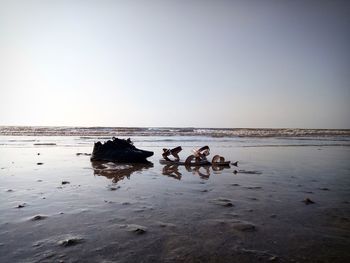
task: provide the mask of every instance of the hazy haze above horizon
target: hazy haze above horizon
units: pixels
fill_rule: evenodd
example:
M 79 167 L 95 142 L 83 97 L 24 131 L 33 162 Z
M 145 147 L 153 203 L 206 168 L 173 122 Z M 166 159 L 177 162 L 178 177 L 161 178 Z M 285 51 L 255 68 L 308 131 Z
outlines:
M 0 0 L 0 125 L 106 126 L 195 127 L 350 128 L 350 2 L 338 0 L 332 1 L 168 1 L 54 0 L 50 1 L 18 0 Z

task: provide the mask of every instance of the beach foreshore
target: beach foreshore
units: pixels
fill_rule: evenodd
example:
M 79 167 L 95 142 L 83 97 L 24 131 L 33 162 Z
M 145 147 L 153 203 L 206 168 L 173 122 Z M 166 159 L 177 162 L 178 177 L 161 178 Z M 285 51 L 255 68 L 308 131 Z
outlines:
M 136 140 L 139 147 L 156 152 L 147 165 L 121 164 L 90 162 L 91 144 L 79 138 L 60 136 L 49 139 L 25 136 L 15 138 L 2 136 L 0 150 L 0 262 L 349 262 L 350 232 L 350 147 L 342 145 L 295 145 L 295 141 L 282 145 L 263 138 L 256 144 L 244 145 L 240 142 L 223 139 L 203 138 L 188 140 L 182 137 L 167 141 L 155 138 Z M 189 169 L 183 166 L 160 165 L 159 161 L 163 147 L 182 145 L 181 157 L 185 158 L 193 148 L 207 144 L 211 147 L 211 156 L 219 154 L 232 161 L 239 161 L 239 167 L 215 169 L 209 166 Z

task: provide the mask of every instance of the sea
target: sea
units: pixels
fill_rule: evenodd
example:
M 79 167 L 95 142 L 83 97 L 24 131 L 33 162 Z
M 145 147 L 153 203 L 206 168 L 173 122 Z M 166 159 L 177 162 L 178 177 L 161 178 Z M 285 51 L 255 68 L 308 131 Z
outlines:
M 281 146 L 285 147 L 292 146 L 350 146 L 350 129 L 315 129 L 285 128 L 281 129 L 263 128 L 201 128 L 151 127 L 147 128 L 143 127 L 71 127 L 59 126 L 55 127 L 35 126 L 0 126 L 0 145 L 3 146 L 9 145 L 26 146 L 31 143 L 35 145 L 42 144 L 76 146 L 88 145 L 97 140 L 107 140 L 113 137 L 126 138 L 131 138 L 134 142 L 141 143 L 152 144 L 152 142 L 165 146 L 168 144 L 174 144 L 182 142 L 195 145 L 208 142 L 234 143 L 235 146 L 244 147 L 276 147 Z

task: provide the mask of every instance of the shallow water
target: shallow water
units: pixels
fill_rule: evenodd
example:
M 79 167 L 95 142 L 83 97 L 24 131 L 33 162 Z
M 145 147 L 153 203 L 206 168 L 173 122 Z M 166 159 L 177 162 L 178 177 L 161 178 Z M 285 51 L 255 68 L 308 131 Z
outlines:
M 230 262 L 346 262 L 350 260 L 347 250 L 350 246 L 350 148 L 344 144 L 336 146 L 329 141 L 310 142 L 311 138 L 304 140 L 269 138 L 252 139 L 236 138 L 180 137 L 135 137 L 135 146 L 154 151 L 155 155 L 150 158 L 151 165 L 120 165 L 101 163 L 91 163 L 88 155 L 77 155 L 77 153 L 90 153 L 96 137 L 63 137 L 1 136 L 0 153 L 0 262 Z M 211 156 L 219 154 L 232 161 L 239 161 L 239 166 L 219 170 L 209 167 L 187 170 L 184 166 L 168 167 L 158 163 L 162 147 L 184 146 L 180 156 L 184 158 L 191 153 L 191 148 L 208 144 L 211 148 Z M 302 201 L 308 198 L 315 203 L 309 205 Z

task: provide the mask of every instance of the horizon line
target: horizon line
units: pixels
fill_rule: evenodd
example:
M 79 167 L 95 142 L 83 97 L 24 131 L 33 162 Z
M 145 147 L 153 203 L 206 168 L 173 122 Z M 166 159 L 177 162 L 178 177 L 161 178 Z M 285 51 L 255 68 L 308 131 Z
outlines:
M 132 128 L 136 129 L 141 128 L 139 129 L 146 128 L 154 128 L 159 129 L 170 128 L 191 129 L 269 129 L 273 130 L 282 129 L 292 129 L 297 130 L 295 129 L 306 130 L 350 130 L 350 128 L 303 128 L 299 127 L 295 128 L 289 127 L 239 127 L 205 127 L 183 126 L 82 126 L 62 125 L 0 125 L 0 127 L 34 127 L 52 128 L 56 127 L 73 128 Z

